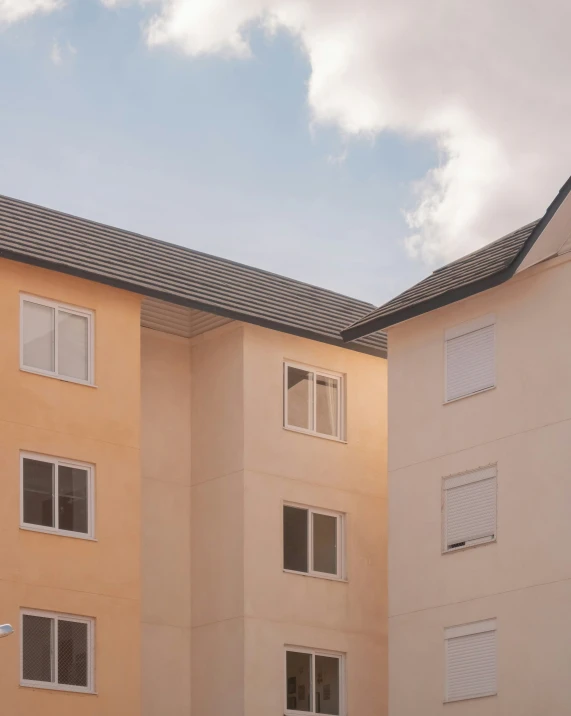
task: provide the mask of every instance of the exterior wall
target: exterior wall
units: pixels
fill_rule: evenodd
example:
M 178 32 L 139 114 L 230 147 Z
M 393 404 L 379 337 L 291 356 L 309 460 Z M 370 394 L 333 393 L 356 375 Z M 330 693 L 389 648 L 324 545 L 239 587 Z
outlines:
M 141 394 L 142 399 L 141 452 L 142 526 L 142 601 L 141 605 L 142 671 L 142 716 L 179 716 L 190 713 L 190 660 L 191 656 L 190 635 L 190 536 L 191 514 L 190 509 L 191 443 L 190 347 L 188 340 L 150 329 L 142 329 L 142 373 Z
M 247 325 L 244 330 L 245 459 L 244 494 L 244 549 L 245 681 L 245 713 L 252 716 L 283 713 L 285 688 L 284 648 L 286 644 L 346 653 L 347 712 L 369 716 L 386 714 L 387 624 L 386 563 L 386 362 L 374 357 Z M 346 513 L 346 547 L 347 581 L 337 581 L 283 572 L 282 508 L 284 500 Z M 285 359 L 345 374 L 347 382 L 347 444 L 283 429 L 283 363 Z
M 116 713 L 132 716 L 140 714 L 140 590 L 139 383 L 139 299 L 133 295 L 95 283 L 1 259 L 0 264 L 0 312 L 3 324 L 0 358 L 0 469 L 2 484 L 0 508 L 0 619 L 17 626 L 17 634 L 0 643 L 0 691 L 2 695 L 2 713 L 18 716 L 41 712 L 42 716 L 77 714 L 95 716 Z M 19 291 L 94 310 L 95 314 L 95 388 L 19 371 Z M 20 650 L 19 609 L 29 608 L 95 617 L 95 695 L 19 687 Z M 95 541 L 28 531 L 19 528 L 20 502 L 20 450 L 79 460 L 95 465 Z
M 192 342 L 192 712 L 201 716 L 217 716 L 221 713 L 254 716 L 283 713 L 285 685 L 284 648 L 286 644 L 346 652 L 348 712 L 374 716 L 386 714 L 387 633 L 386 554 L 386 386 L 385 361 L 260 328 L 235 324 L 212 332 Z M 283 364 L 284 358 L 348 374 L 348 444 L 283 430 Z M 283 573 L 282 506 L 285 500 L 347 513 L 347 582 Z
M 19 687 L 20 635 L 0 644 L 0 685 L 3 714 L 159 716 L 264 715 L 284 712 L 284 648 L 286 644 L 345 652 L 348 710 L 366 715 L 386 715 L 387 630 L 386 537 L 386 362 L 377 358 L 234 322 L 189 340 L 140 327 L 140 298 L 130 293 L 15 262 L 0 260 L 0 307 L 5 337 L 0 346 L 0 472 L 3 478 L 0 506 L 0 620 L 18 625 L 21 607 L 95 618 L 95 695 Z M 93 310 L 95 318 L 95 385 L 87 386 L 19 371 L 19 297 L 20 291 Z M 76 539 L 20 529 L 20 450 L 90 463 L 95 466 L 95 540 Z M 282 506 L 285 500 L 346 513 L 347 581 L 337 581 L 283 573 Z M 340 443 L 283 429 L 283 364 L 284 358 L 346 374 L 348 442 Z
M 571 456 L 571 375 L 569 368 L 571 329 L 567 316 L 571 289 L 571 263 L 563 257 L 527 270 L 504 285 L 390 329 L 389 400 L 389 454 L 390 716 L 454 714 L 532 716 L 571 712 L 571 699 L 562 670 L 570 661 L 568 600 L 571 560 L 567 547 L 571 534 L 567 506 L 571 498 L 568 467 Z M 498 542 L 441 555 L 441 477 L 495 462 L 498 467 Z M 498 619 L 498 696 L 444 705 L 444 627 L 494 617 Z M 444 330 L 489 313 L 496 314 L 496 388 L 444 405 Z
M 244 715 L 244 396 L 243 327 L 239 324 L 230 324 L 193 339 L 192 345 L 192 489 L 191 539 L 192 543 L 192 713 L 201 716 Z

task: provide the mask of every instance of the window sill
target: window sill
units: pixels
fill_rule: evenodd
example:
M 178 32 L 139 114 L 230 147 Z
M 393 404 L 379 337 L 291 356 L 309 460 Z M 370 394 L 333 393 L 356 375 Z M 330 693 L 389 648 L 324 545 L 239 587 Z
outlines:
M 455 403 L 462 400 L 495 390 L 497 386 L 494 385 L 475 392 L 464 395 L 448 400 L 445 399 L 443 402 L 443 405 L 447 405 L 450 404 Z
M 19 369 L 23 372 L 42 376 L 51 378 L 65 382 L 81 385 L 92 388 L 97 388 L 98 386 L 91 382 L 59 375 L 57 374 L 27 367 L 21 365 Z
M 308 712 L 296 710 L 284 710 L 284 716 L 319 716 L 321 715 L 317 712 Z M 344 711 L 342 715 L 340 716 L 344 716 Z
M 284 430 L 314 437 L 319 438 L 330 441 L 343 444 L 347 444 L 347 440 L 337 437 L 319 433 L 310 430 L 284 425 L 283 428 Z
M 303 577 L 307 577 L 324 580 L 343 583 L 348 583 L 348 579 L 343 577 L 332 575 L 318 573 L 302 572 L 293 570 L 289 570 L 284 568 L 282 573 L 288 574 L 295 575 Z M 295 712 L 298 713 L 304 713 L 302 712 Z
M 98 541 L 95 537 L 81 533 L 77 533 L 31 525 L 24 524 L 20 524 L 20 529 L 24 531 L 46 534 L 54 536 L 67 537 L 74 539 L 80 539 L 80 540 L 96 542 Z
M 442 704 L 450 704 L 467 701 L 472 701 L 487 698 L 493 697 L 498 695 L 497 691 L 489 693 L 475 696 L 471 696 L 463 698 L 449 699 L 445 699 Z
M 465 545 L 450 549 L 443 549 L 442 552 L 443 555 L 452 554 L 474 548 L 497 543 L 497 536 L 492 539 L 484 538 L 485 539 L 474 541 Z
M 24 688 L 39 689 L 57 692 L 59 693 L 79 695 L 96 696 L 98 695 L 97 691 L 78 687 L 66 686 L 50 683 L 20 681 L 20 687 Z

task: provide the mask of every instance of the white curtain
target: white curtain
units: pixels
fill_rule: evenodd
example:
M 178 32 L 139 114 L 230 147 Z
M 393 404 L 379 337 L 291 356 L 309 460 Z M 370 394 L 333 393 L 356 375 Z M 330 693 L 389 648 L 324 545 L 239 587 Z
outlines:
M 316 398 L 317 402 L 317 422 L 316 429 L 318 433 L 334 436 L 338 436 L 338 397 L 339 383 L 338 379 L 319 375 L 317 377 L 317 394 Z

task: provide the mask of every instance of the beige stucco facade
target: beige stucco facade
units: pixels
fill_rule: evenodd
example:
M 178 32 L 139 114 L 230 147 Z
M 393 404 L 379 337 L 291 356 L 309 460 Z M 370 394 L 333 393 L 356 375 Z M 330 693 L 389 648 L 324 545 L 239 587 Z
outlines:
M 571 264 L 568 253 L 528 268 L 501 286 L 418 317 L 389 329 L 390 354 L 389 369 L 389 570 L 390 716 L 509 716 L 551 716 L 571 712 L 567 673 L 571 658 L 569 598 L 571 586 L 571 557 L 567 547 L 571 533 L 567 506 L 571 498 L 569 463 L 571 456 L 571 381 L 569 369 L 571 330 L 567 316 L 571 290 Z M 497 541 L 442 555 L 442 477 L 497 463 Z M 444 628 L 492 618 L 497 618 L 497 696 L 444 704 L 445 675 Z M 496 388 L 444 405 L 444 331 L 487 314 L 496 315 Z

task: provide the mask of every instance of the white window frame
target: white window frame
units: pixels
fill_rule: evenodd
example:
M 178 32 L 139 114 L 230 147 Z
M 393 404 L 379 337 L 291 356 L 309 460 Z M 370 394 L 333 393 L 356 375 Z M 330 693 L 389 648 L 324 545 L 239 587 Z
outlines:
M 346 443 L 345 407 L 346 401 L 346 375 L 344 374 L 321 369 L 316 367 L 285 360 L 283 374 L 283 423 L 284 429 L 315 436 L 338 442 Z M 288 424 L 288 371 L 289 367 L 313 373 L 314 377 L 313 384 L 312 406 L 313 410 L 309 421 L 315 428 L 303 428 Z M 317 373 L 318 375 L 338 381 L 337 402 L 337 413 L 338 417 L 337 426 L 337 435 L 329 435 L 319 432 L 315 429 L 316 423 L 316 378 Z
M 441 504 L 442 522 L 442 553 L 445 554 L 453 553 L 485 544 L 492 544 L 497 542 L 498 522 L 497 485 L 498 474 L 497 467 L 496 463 L 461 473 L 446 476 L 442 478 L 442 500 Z M 447 524 L 448 520 L 447 505 L 447 490 L 481 481 L 490 479 L 496 479 L 496 494 L 495 533 L 493 538 L 486 537 L 467 541 L 464 545 L 450 548 L 447 544 Z
M 20 370 L 26 372 L 54 378 L 65 381 L 94 387 L 94 312 L 90 310 L 26 294 L 20 293 Z M 54 330 L 54 371 L 49 371 L 24 365 L 24 302 L 29 302 L 54 309 L 55 313 Z M 59 374 L 58 369 L 58 322 L 58 314 L 60 310 L 88 319 L 88 348 L 87 352 L 88 362 L 88 380 L 83 380 Z
M 339 716 L 346 716 L 346 654 L 341 652 L 337 652 L 319 649 L 314 649 L 287 644 L 284 650 L 284 716 L 320 716 L 315 710 L 309 711 L 292 710 L 287 708 L 287 653 L 291 652 L 304 653 L 312 655 L 311 666 L 311 686 L 312 688 L 311 701 L 313 708 L 315 709 L 315 656 L 323 656 L 337 658 L 339 661 Z
M 20 456 L 20 529 L 82 539 L 95 540 L 95 501 L 94 478 L 94 465 L 71 460 L 21 451 Z M 83 469 L 87 471 L 88 523 L 88 533 L 83 533 L 61 529 L 57 526 L 51 527 L 26 523 L 24 519 L 24 458 L 48 463 L 54 466 L 54 522 L 59 523 L 58 498 L 59 466 Z
M 445 368 L 444 373 L 444 404 L 448 404 L 492 390 L 497 387 L 496 354 L 497 343 L 496 318 L 495 314 L 488 314 L 479 318 L 455 326 L 446 330 L 444 337 L 444 364 Z M 494 325 L 494 381 L 493 385 L 487 387 L 470 393 L 449 399 L 447 395 L 448 389 L 448 352 L 447 347 L 448 341 L 458 338 L 488 327 Z
M 345 567 L 345 530 L 346 514 L 339 512 L 291 502 L 284 501 L 282 504 L 282 565 L 285 547 L 283 543 L 283 527 L 284 507 L 290 507 L 307 511 L 308 527 L 308 543 L 307 547 L 308 571 L 306 572 L 282 568 L 285 573 L 294 574 L 338 581 L 347 581 Z M 313 569 L 313 514 L 319 514 L 334 517 L 336 518 L 337 560 L 337 573 L 333 574 L 317 571 Z
M 445 628 L 444 631 L 445 651 L 444 656 L 445 681 L 445 692 L 444 703 L 452 703 L 490 697 L 497 695 L 498 691 L 497 684 L 495 690 L 475 696 L 469 696 L 458 698 L 448 698 L 447 692 L 448 684 L 448 674 L 447 670 L 448 662 L 448 644 L 451 639 L 483 633 L 490 632 L 494 632 L 497 636 L 497 617 L 484 620 Z M 497 641 L 496 644 L 496 669 L 498 668 L 497 655 Z M 496 672 L 496 683 L 498 675 Z
M 88 617 L 83 617 L 61 613 L 28 609 L 22 609 L 20 613 L 20 686 L 53 690 L 95 694 L 95 619 Z M 23 676 L 24 653 L 23 634 L 23 619 L 25 615 L 48 618 L 53 620 L 52 643 L 52 655 L 54 666 L 54 681 L 50 682 L 26 680 Z M 88 645 L 87 643 L 88 663 L 87 668 L 88 686 L 84 687 L 57 683 L 58 677 L 58 626 L 59 620 L 87 624 L 88 628 L 87 633 Z

